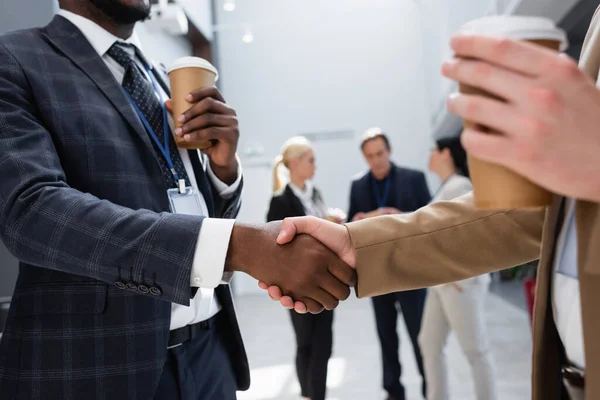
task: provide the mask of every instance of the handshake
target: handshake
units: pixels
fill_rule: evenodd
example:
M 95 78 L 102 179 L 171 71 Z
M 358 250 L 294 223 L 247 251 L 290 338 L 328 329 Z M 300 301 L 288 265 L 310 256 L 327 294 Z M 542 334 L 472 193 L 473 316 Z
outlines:
M 285 308 L 295 308 L 298 313 L 319 313 L 325 309 L 331 310 L 350 296 L 350 287 L 356 284 L 356 258 L 348 230 L 345 226 L 313 217 L 298 217 L 261 225 L 252 225 L 236 224 L 232 233 L 225 267 L 225 271 L 238 271 L 246 273 L 259 281 L 259 286 L 268 291 L 272 299 L 280 301 Z

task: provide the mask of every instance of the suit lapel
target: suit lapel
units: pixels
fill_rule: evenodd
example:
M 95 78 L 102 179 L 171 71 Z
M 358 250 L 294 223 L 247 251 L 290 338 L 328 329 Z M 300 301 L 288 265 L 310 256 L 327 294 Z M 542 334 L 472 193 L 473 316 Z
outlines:
M 306 214 L 306 212 L 301 202 L 298 198 L 293 192 L 289 185 L 285 187 L 285 194 L 287 198 L 290 203 L 292 210 L 297 214 L 301 216 L 307 215 Z
M 551 375 L 553 370 L 558 371 L 560 359 L 563 355 L 562 348 L 554 322 L 552 312 L 551 286 L 557 238 L 560 230 L 563 216 L 560 211 L 565 199 L 559 196 L 555 196 L 553 204 L 548 210 L 544 230 L 542 246 L 542 254 L 538 274 L 538 280 L 536 294 L 534 327 L 533 331 L 534 337 L 533 384 L 533 399 L 543 399 L 556 398 L 556 390 L 550 383 L 552 378 L 558 382 L 559 377 Z M 596 14 L 585 40 L 580 59 L 580 68 L 593 79 L 597 80 L 600 67 L 600 24 L 596 21 L 598 17 L 598 10 Z M 582 225 L 595 219 L 589 218 L 592 214 L 584 212 L 584 202 L 577 202 L 577 225 L 579 238 L 591 237 L 582 233 Z M 587 254 L 583 251 L 581 238 L 579 244 L 580 265 L 582 254 Z M 586 372 L 590 369 L 590 365 L 595 366 L 589 356 L 587 360 Z M 585 305 L 581 305 L 584 313 Z M 583 319 L 584 327 L 587 322 Z M 581 264 L 579 267 L 581 277 Z
M 541 247 L 542 252 L 538 270 L 534 308 L 533 337 L 533 363 L 532 367 L 533 389 L 532 398 L 536 400 L 555 400 L 558 392 L 556 385 L 559 381 L 561 349 L 560 340 L 553 320 L 551 301 L 551 287 L 556 243 L 559 225 L 559 220 L 561 207 L 565 199 L 559 196 L 554 196 L 552 205 L 547 208 Z
M 60 16 L 55 16 L 44 32 L 45 39 L 67 57 L 90 78 L 149 148 L 154 149 L 149 136 L 122 89 L 104 62 L 78 28 L 66 19 Z M 197 151 L 190 150 L 188 153 L 191 159 L 198 186 L 205 199 L 210 215 L 214 215 L 214 204 L 212 194 L 212 190 L 205 171 Z M 166 93 L 170 96 L 170 88 L 163 72 L 156 66 L 152 64 L 152 72 Z
M 152 148 L 150 140 L 142 124 L 120 86 L 104 62 L 78 28 L 66 19 L 60 16 L 55 16 L 43 34 L 48 42 L 67 57 L 91 79 L 122 116 L 147 145 Z

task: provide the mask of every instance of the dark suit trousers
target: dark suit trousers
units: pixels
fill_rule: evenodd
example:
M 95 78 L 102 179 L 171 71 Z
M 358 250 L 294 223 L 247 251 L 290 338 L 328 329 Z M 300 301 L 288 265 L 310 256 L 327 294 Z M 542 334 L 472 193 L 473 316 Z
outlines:
M 202 332 L 199 337 L 168 350 L 167 358 L 157 390 L 154 396 L 154 400 L 236 400 L 236 380 L 226 348 L 218 332 L 217 324 L 213 323 L 210 328 Z
M 372 299 L 374 308 L 377 330 L 381 345 L 383 366 L 383 387 L 394 400 L 405 400 L 405 391 L 400 379 L 402 370 L 399 358 L 399 337 L 397 331 L 398 310 L 397 306 L 399 305 L 413 346 L 416 362 L 423 381 L 422 390 L 423 395 L 426 399 L 426 383 L 421 354 L 418 341 L 427 290 L 422 289 L 407 291 L 378 296 Z
M 299 314 L 291 310 L 291 317 L 297 341 L 296 368 L 302 392 L 302 396 L 310 398 L 312 400 L 325 400 L 326 394 L 326 386 L 328 362 L 332 352 L 333 336 L 332 328 L 333 318 L 333 311 L 324 311 L 318 315 L 306 314 Z

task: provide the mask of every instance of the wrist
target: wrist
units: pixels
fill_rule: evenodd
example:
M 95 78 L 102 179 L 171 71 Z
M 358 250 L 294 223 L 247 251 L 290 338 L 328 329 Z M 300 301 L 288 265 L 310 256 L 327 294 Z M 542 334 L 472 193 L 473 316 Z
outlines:
M 257 248 L 257 240 L 260 235 L 260 229 L 248 224 L 241 224 L 236 222 L 232 230 L 227 255 L 226 257 L 224 271 L 229 272 L 243 272 L 251 276 L 252 266 L 255 261 L 256 255 L 252 250 Z
M 210 166 L 213 172 L 217 178 L 226 184 L 229 185 L 233 184 L 237 179 L 238 172 L 239 166 L 238 162 L 237 157 L 234 156 L 226 165 L 219 165 L 210 160 Z

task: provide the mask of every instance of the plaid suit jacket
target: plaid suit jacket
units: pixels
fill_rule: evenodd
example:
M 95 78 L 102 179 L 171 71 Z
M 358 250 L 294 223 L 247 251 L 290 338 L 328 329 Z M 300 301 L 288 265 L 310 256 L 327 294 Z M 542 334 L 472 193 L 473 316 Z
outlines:
M 64 18 L 57 15 L 47 27 L 10 33 L 0 37 L 0 235 L 7 247 L 20 261 L 20 270 L 0 350 L 0 399 L 152 399 L 166 356 L 172 302 L 187 306 L 194 293 L 189 283 L 194 250 L 203 218 L 170 213 L 164 180 L 148 134 L 108 68 L 78 29 Z M 222 332 L 236 372 L 239 390 L 249 387 L 248 366 L 229 288 L 221 285 L 216 292 L 223 306 L 220 316 Z M 190 153 L 195 175 L 213 217 L 235 218 L 240 206 L 240 193 L 227 201 L 212 195 L 213 189 L 203 167 L 204 159 L 195 151 Z M 118 281 L 137 289 L 118 289 Z

